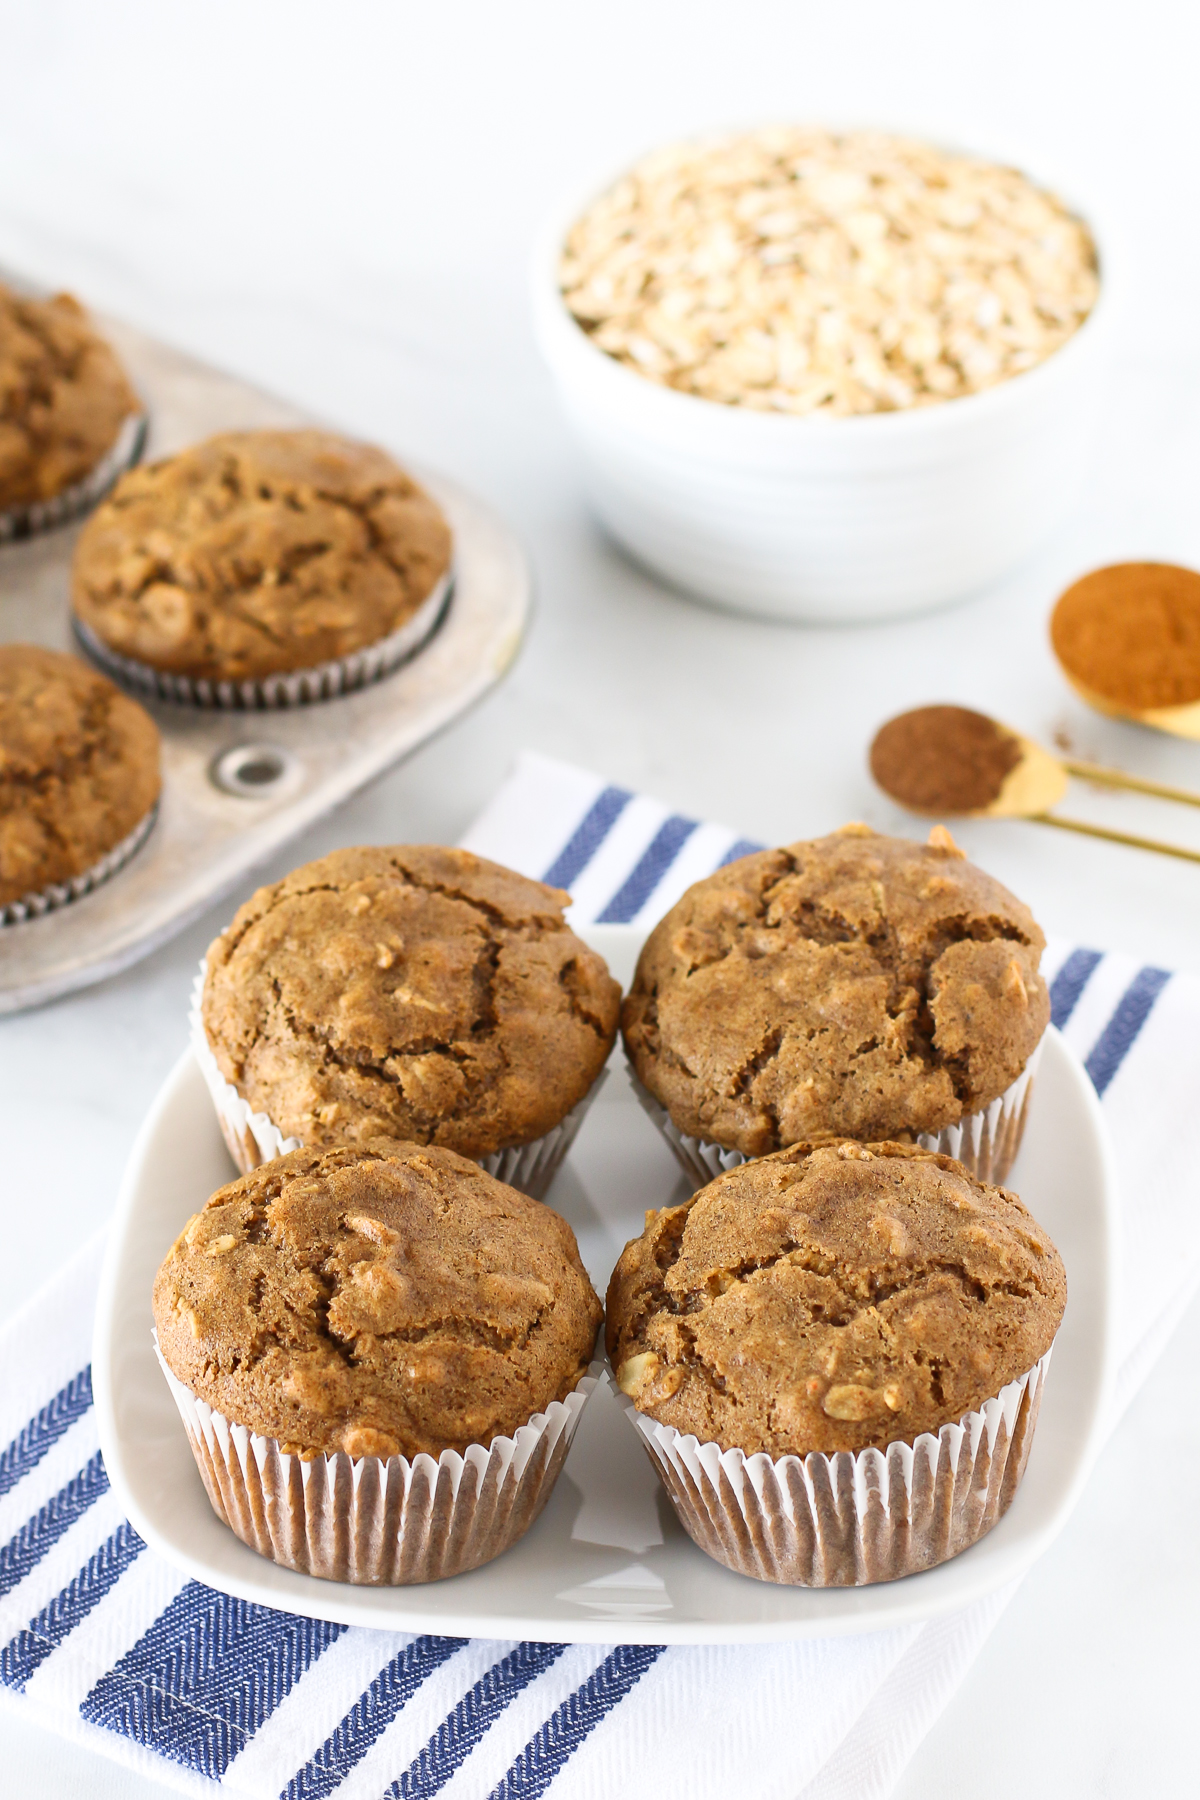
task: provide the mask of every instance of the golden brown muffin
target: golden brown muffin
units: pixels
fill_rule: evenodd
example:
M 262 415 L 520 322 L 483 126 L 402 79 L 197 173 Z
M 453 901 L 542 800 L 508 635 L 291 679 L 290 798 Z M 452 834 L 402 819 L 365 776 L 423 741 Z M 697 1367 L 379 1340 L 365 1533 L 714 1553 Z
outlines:
M 81 533 L 72 570 L 75 615 L 113 652 L 158 670 L 199 680 L 250 680 L 314 667 L 372 645 L 396 632 L 416 614 L 450 567 L 451 532 L 437 504 L 381 450 L 319 430 L 226 432 L 177 455 L 126 473 Z
M 1066 1305 L 1066 1277 L 1056 1249 L 1014 1194 L 976 1181 L 953 1159 L 906 1145 L 841 1142 L 802 1145 L 729 1170 L 683 1205 L 648 1214 L 644 1234 L 626 1246 L 611 1279 L 607 1303 L 607 1345 L 619 1384 L 642 1412 L 701 1441 L 770 1454 L 851 1451 L 938 1432 L 1030 1370 L 1052 1344 Z
M 89 475 L 113 447 L 125 420 L 142 409 L 112 348 L 92 330 L 85 310 L 67 293 L 45 300 L 23 297 L 0 285 L 0 511 L 51 499 Z
M 616 1033 L 620 992 L 601 959 L 570 931 L 562 915 L 569 896 L 460 849 L 402 846 L 340 850 L 257 892 L 209 949 L 202 1005 L 203 1029 L 222 1074 L 255 1111 L 265 1112 L 281 1133 L 311 1145 L 357 1142 L 383 1135 L 442 1145 L 474 1158 L 537 1139 L 557 1125 L 588 1091 L 608 1057 Z
M 553 1401 L 566 1398 L 586 1371 L 602 1312 L 581 1264 L 572 1230 L 562 1218 L 449 1151 L 383 1140 L 361 1146 L 292 1152 L 217 1191 L 186 1227 L 158 1270 L 152 1298 L 160 1348 L 176 1378 L 224 1416 L 305 1455 L 346 1451 L 350 1456 L 433 1455 L 512 1433 Z
M 105 677 L 74 658 L 37 646 L 11 643 L 0 646 L 0 905 L 6 905 L 87 872 L 123 841 L 154 806 L 160 791 L 158 730 L 148 713 Z
M 692 886 L 656 927 L 643 949 L 621 1019 L 625 1045 L 637 1076 L 684 1133 L 755 1156 L 825 1133 L 872 1139 L 936 1132 L 997 1099 L 1020 1074 L 1049 1022 L 1049 996 L 1038 966 L 1045 939 L 1028 909 L 995 880 L 968 862 L 940 827 L 925 846 L 856 826 L 820 839 L 749 855 Z

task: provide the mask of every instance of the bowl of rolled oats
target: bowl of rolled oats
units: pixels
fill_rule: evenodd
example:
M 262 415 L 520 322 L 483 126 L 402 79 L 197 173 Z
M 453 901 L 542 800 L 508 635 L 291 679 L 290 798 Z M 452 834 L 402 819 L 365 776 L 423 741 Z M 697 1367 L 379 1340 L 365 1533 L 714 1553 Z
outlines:
M 796 620 L 836 622 L 887 618 L 943 605 L 988 587 L 1029 555 L 1069 509 L 1082 485 L 1103 393 L 1114 319 L 1110 273 L 1093 225 L 1018 169 L 885 133 L 781 126 L 681 143 L 652 153 L 548 231 L 534 265 L 536 333 L 582 451 L 592 502 L 604 525 L 635 558 L 677 586 L 728 608 Z

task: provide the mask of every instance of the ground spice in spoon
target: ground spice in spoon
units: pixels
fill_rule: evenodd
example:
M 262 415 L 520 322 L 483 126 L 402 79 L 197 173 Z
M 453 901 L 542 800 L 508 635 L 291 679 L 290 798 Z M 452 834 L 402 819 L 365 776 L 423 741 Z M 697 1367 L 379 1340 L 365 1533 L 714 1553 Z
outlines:
M 953 705 L 933 705 L 907 712 L 886 723 L 875 736 L 869 754 L 870 771 L 878 785 L 900 804 L 920 812 L 958 814 L 985 810 L 998 796 L 1008 773 L 1023 759 L 1020 740 L 987 716 Z
M 1065 672 L 1082 687 L 1130 712 L 1192 704 L 1200 699 L 1200 574 L 1184 567 L 1148 562 L 1112 565 L 1092 572 L 1068 588 L 1060 597 L 1052 615 L 1050 630 L 1054 651 Z

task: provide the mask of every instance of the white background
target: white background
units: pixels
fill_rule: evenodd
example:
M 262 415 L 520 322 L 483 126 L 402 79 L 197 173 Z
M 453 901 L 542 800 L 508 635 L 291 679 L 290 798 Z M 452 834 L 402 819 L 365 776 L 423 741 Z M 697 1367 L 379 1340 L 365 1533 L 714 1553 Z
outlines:
M 1045 643 L 1046 612 L 1065 581 L 1099 562 L 1145 556 L 1200 564 L 1198 39 L 1191 8 L 1156 0 L 1132 4 L 710 0 L 486 0 L 418 6 L 410 0 L 204 0 L 0 0 L 0 262 L 81 296 L 473 486 L 505 512 L 532 551 L 541 599 L 531 641 L 509 681 L 473 715 L 280 860 L 278 870 L 342 842 L 457 838 L 523 744 L 574 761 L 764 840 L 798 838 L 855 817 L 904 828 L 865 776 L 864 747 L 882 719 L 923 699 L 980 705 L 1045 741 L 1064 732 L 1077 752 L 1200 789 L 1200 750 L 1091 717 L 1070 698 Z M 949 612 L 890 627 L 804 631 L 725 617 L 665 591 L 625 562 L 588 523 L 575 461 L 526 322 L 526 260 L 542 213 L 646 146 L 697 127 L 775 118 L 876 122 L 999 153 L 1054 178 L 1114 222 L 1130 276 L 1125 341 L 1085 503 L 1038 558 L 1001 588 Z M 1200 1324 L 1193 1314 L 1116 1438 L 1068 1535 L 1029 1579 L 901 1786 L 905 1800 L 1185 1791 L 1199 1569 L 1192 1518 L 1181 1500 L 1148 1506 L 1131 1459 L 1144 1445 L 1178 1444 L 1194 1492 L 1200 1445 L 1179 1373 L 1195 1366 Z M 182 1042 L 189 970 L 233 904 L 225 901 L 174 945 L 103 988 L 0 1025 L 6 1276 L 0 1309 L 12 1306 L 108 1210 L 135 1124 Z M 1200 972 L 1200 870 L 1022 825 L 977 825 L 960 833 L 971 852 L 1029 900 L 1050 932 Z M 3 1792 L 99 1796 L 158 1792 L 0 1716 Z M 1200 846 L 1200 813 L 1074 788 L 1072 811 Z

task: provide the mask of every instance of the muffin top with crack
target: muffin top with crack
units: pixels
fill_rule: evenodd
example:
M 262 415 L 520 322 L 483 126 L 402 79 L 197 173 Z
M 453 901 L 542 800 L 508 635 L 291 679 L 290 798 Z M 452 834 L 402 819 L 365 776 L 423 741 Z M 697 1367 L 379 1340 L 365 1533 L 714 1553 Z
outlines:
M 1049 1021 L 1049 997 L 1038 967 L 1045 940 L 1030 911 L 997 881 L 967 861 L 942 826 L 922 845 L 854 826 L 820 839 L 745 856 L 691 887 L 655 928 L 643 949 L 622 1014 L 623 1039 L 635 1073 L 681 1132 L 756 1156 L 823 1133 L 877 1139 L 938 1131 L 995 1100 L 1020 1075 Z
M 77 617 L 113 652 L 164 672 L 207 680 L 249 680 L 308 668 L 350 655 L 393 634 L 415 615 L 449 570 L 452 533 L 438 505 L 382 450 L 318 430 L 229 432 L 126 474 L 83 529 L 73 564 L 73 603 Z
M 569 896 L 462 850 L 401 846 L 341 849 L 253 895 L 209 949 L 202 1003 L 203 1029 L 222 1073 L 251 1107 L 308 1146 L 362 1141 L 383 1135 L 442 1145 L 474 1158 L 533 1141 L 555 1127 L 587 1092 L 606 1061 L 616 1034 L 620 994 L 602 959 L 569 930 L 562 913 Z
M 159 733 L 149 714 L 108 679 L 73 657 L 32 644 L 0 644 L 0 905 L 6 905 L 87 872 L 122 842 L 154 806 L 160 790 Z
M 863 1145 L 845 1140 L 799 1145 L 727 1171 L 681 1206 L 648 1213 L 644 1234 L 627 1245 L 612 1276 L 607 1299 L 607 1346 L 619 1385 L 640 1411 L 701 1441 L 770 1454 L 851 1451 L 914 1438 L 957 1420 L 1034 1367 L 1055 1338 L 1066 1302 L 1066 1276 L 1055 1246 L 1013 1193 L 978 1182 L 952 1158 L 896 1143 Z
M 43 300 L 22 296 L 0 284 L 0 511 L 51 499 L 87 477 L 113 447 L 126 419 L 142 410 L 113 349 L 93 330 L 85 310 L 67 293 Z
M 305 1456 L 343 1451 L 352 1456 L 431 1455 L 512 1434 L 535 1414 L 571 1393 L 589 1365 L 601 1312 L 568 1224 L 553 1211 L 497 1181 L 465 1158 L 438 1148 L 381 1140 L 360 1146 L 293 1152 L 218 1190 L 188 1224 L 158 1269 L 152 1304 L 161 1352 L 176 1378 L 222 1415 Z

